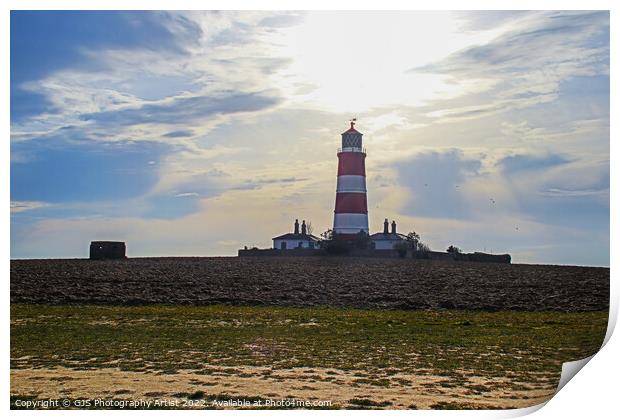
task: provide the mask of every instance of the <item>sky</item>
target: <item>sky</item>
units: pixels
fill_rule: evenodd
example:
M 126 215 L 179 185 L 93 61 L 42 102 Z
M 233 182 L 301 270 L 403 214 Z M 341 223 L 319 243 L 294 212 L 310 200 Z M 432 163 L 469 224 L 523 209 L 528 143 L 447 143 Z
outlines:
M 291 231 L 294 219 L 310 221 L 317 236 L 333 224 L 338 146 L 351 118 L 357 118 L 357 128 L 365 136 L 370 231 L 381 231 L 384 218 L 395 220 L 401 233 L 414 231 L 435 251 L 455 245 L 467 252 L 511 253 L 514 262 L 609 266 L 609 150 L 610 138 L 609 13 L 581 11 L 407 12 L 251 12 L 11 11 L 11 181 L 11 258 L 87 257 L 90 240 L 126 240 L 128 256 L 197 256 L 234 255 L 243 246 L 271 247 L 271 238 Z

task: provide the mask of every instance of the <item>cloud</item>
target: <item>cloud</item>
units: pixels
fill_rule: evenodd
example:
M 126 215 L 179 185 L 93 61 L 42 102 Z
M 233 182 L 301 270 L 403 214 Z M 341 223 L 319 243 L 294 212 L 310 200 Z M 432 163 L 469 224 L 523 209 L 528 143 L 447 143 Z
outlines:
M 506 181 L 504 185 L 513 198 L 512 212 L 526 219 L 552 226 L 570 226 L 576 229 L 603 232 L 609 229 L 609 163 L 604 161 L 593 162 L 575 157 L 569 160 L 559 156 L 531 156 L 507 156 L 498 167 Z
M 190 137 L 194 135 L 194 131 L 192 130 L 176 130 L 178 131 L 174 131 L 164 134 L 164 137 L 175 138 Z
M 548 188 L 540 192 L 543 195 L 554 197 L 583 197 L 605 195 L 609 194 L 609 188 L 601 189 L 572 189 L 552 188 Z
M 44 79 L 67 68 L 78 69 L 83 72 L 105 71 L 110 68 L 109 64 L 89 58 L 89 51 L 100 51 L 121 46 L 128 51 L 135 51 L 152 48 L 155 44 L 158 50 L 178 55 L 186 54 L 185 48 L 199 38 L 200 28 L 192 22 L 181 17 L 168 14 L 136 11 L 11 11 L 11 122 L 18 122 L 43 113 L 62 113 L 63 109 L 58 107 L 44 92 L 26 83 Z M 173 25 L 175 30 L 171 31 Z
M 481 167 L 481 160 L 465 157 L 461 150 L 451 150 L 443 152 L 426 152 L 417 154 L 410 158 L 395 163 L 398 184 L 407 188 L 407 196 L 409 197 L 402 212 L 410 215 L 439 217 L 462 219 L 470 217 L 470 210 L 463 189 L 468 179 L 477 176 Z
M 548 168 L 568 163 L 571 161 L 559 155 L 550 154 L 545 156 L 521 155 L 515 155 L 507 156 L 500 160 L 497 164 L 501 169 L 504 174 L 510 176 L 525 171 L 538 171 L 548 169 Z
M 35 201 L 10 201 L 10 211 L 13 215 L 13 213 L 19 213 L 36 209 L 47 207 L 51 204 L 43 202 Z
M 220 114 L 230 114 L 263 110 L 277 105 L 280 100 L 273 96 L 265 93 L 258 92 L 254 93 L 232 93 L 218 97 L 205 96 L 183 97 L 162 103 L 148 104 L 135 108 L 87 114 L 82 115 L 83 120 L 96 122 L 100 124 L 109 124 L 129 126 L 153 122 L 160 124 L 169 124 L 187 122 L 194 122 L 200 119 Z
M 282 14 L 267 16 L 263 18 L 259 21 L 258 25 L 273 28 L 277 28 L 293 26 L 299 24 L 303 19 L 300 13 L 291 12 Z
M 551 154 L 545 155 L 506 155 L 494 164 L 488 165 L 489 157 L 468 157 L 460 150 L 450 150 L 442 152 L 422 152 L 407 159 L 394 162 L 396 184 L 405 189 L 395 192 L 403 196 L 400 210 L 401 214 L 418 218 L 448 219 L 469 222 L 486 223 L 490 226 L 500 222 L 501 218 L 511 218 L 514 225 L 529 223 L 602 232 L 609 228 L 609 173 L 608 162 L 590 162 L 586 160 Z
M 51 50 L 64 45 L 63 57 L 54 65 L 55 56 L 49 56 L 50 63 L 39 63 L 39 67 L 49 69 L 12 80 L 12 139 L 22 141 L 43 136 L 55 135 L 63 127 L 70 125 L 83 132 L 82 137 L 97 141 L 126 140 L 168 140 L 186 141 L 185 136 L 171 136 L 167 133 L 192 132 L 194 137 L 203 135 L 236 113 L 264 112 L 283 101 L 272 81 L 273 76 L 288 63 L 288 59 L 274 53 L 270 38 L 284 27 L 275 18 L 280 15 L 273 12 L 274 22 L 258 23 L 267 16 L 263 13 L 209 12 L 60 12 L 39 13 L 27 11 L 12 15 L 12 28 L 27 41 L 12 43 L 12 74 L 27 74 L 27 63 L 20 57 L 48 57 L 47 52 L 37 50 L 42 45 L 49 45 Z M 45 32 L 56 25 L 62 27 L 57 34 Z M 296 14 L 282 13 L 284 21 Z M 182 130 L 180 124 L 191 125 Z M 50 39 L 38 40 L 45 35 Z
M 502 76 L 515 76 L 520 81 L 528 80 L 531 75 L 523 70 L 535 69 L 538 76 L 547 75 L 549 83 L 559 80 L 558 76 L 591 74 L 608 71 L 609 50 L 607 44 L 599 41 L 598 37 L 605 37 L 609 31 L 609 12 L 541 12 L 526 15 L 521 19 L 517 19 L 507 31 L 488 43 L 464 49 L 437 63 L 426 66 L 416 70 L 443 71 L 465 75 L 471 78 L 474 73 L 477 77 Z
M 138 49 L 151 48 L 156 45 L 158 49 L 184 53 L 186 48 L 192 44 L 192 40 L 200 37 L 201 29 L 193 22 L 181 16 L 166 13 L 137 11 L 11 11 L 11 83 L 20 83 L 27 80 L 40 79 L 46 75 L 68 66 L 74 67 L 78 66 L 92 71 L 92 61 L 85 59 L 84 51 L 106 49 L 121 46 L 126 49 Z
M 294 177 L 278 178 L 259 179 L 255 181 L 249 181 L 247 182 L 252 182 L 258 184 L 287 184 L 305 181 L 309 179 L 307 178 L 302 178 L 296 177 L 292 176 Z
M 517 19 L 525 17 L 532 12 L 524 11 L 488 10 L 480 10 L 482 11 L 469 12 L 465 11 L 459 12 L 455 12 L 455 14 L 460 20 L 460 29 L 464 31 L 476 31 L 492 29 L 509 23 Z
M 592 76 L 609 73 L 609 12 L 537 12 L 524 14 L 508 14 L 504 29 L 496 38 L 486 43 L 465 48 L 435 63 L 411 69 L 412 73 L 437 73 L 449 76 L 461 83 L 465 80 L 487 81 L 488 88 L 478 94 L 478 103 L 429 114 L 437 118 L 473 118 L 511 109 L 531 106 L 538 103 L 547 103 L 557 99 L 561 83 L 575 77 Z M 474 24 L 481 15 L 472 14 Z

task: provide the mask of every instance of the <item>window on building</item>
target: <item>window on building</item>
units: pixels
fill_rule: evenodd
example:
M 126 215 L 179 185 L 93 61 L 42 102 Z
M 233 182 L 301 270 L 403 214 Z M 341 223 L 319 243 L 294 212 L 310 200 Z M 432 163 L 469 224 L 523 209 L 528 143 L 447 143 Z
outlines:
M 282 241 L 280 246 L 282 250 L 288 249 L 287 248 L 287 243 L 284 241 Z

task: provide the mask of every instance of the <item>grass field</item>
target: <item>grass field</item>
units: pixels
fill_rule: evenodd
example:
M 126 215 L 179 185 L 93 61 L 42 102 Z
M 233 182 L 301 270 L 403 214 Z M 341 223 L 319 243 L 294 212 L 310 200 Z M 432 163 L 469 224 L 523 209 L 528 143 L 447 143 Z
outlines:
M 530 406 L 548 399 L 557 386 L 562 362 L 584 358 L 599 350 L 606 330 L 608 311 L 560 313 L 547 312 L 414 311 L 248 306 L 94 306 L 64 306 L 12 304 L 11 311 L 11 391 L 13 398 L 121 398 L 181 398 L 210 397 L 299 398 L 332 400 L 334 408 L 361 407 L 408 408 L 501 408 Z

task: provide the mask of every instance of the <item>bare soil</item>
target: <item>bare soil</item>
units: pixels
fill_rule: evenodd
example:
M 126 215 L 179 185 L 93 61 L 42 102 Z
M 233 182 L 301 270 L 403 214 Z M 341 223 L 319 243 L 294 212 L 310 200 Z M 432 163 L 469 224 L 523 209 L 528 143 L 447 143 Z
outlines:
M 136 258 L 112 261 L 92 261 L 84 259 L 11 260 L 11 303 L 18 303 L 143 305 L 148 304 L 184 304 L 205 305 L 216 304 L 349 307 L 383 309 L 445 309 L 539 311 L 590 311 L 607 310 L 609 305 L 609 268 L 565 266 L 425 261 L 406 259 L 377 259 L 322 257 L 255 257 L 167 258 Z

